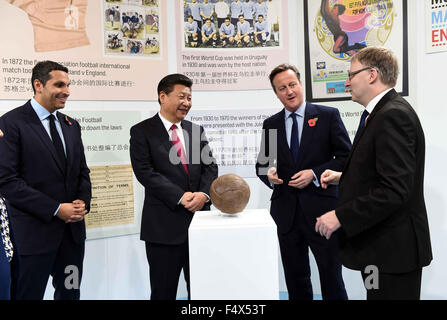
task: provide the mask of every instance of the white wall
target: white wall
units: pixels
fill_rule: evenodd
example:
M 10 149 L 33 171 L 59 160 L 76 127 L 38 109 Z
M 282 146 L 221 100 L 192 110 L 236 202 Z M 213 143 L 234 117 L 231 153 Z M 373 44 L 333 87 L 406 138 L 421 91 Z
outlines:
M 417 110 L 424 129 L 426 142 L 425 187 L 425 197 L 429 220 L 434 260 L 430 266 L 424 269 L 422 291 L 424 299 L 447 299 L 447 275 L 445 271 L 447 267 L 447 243 L 446 239 L 447 229 L 447 190 L 445 183 L 447 175 L 445 171 L 445 163 L 447 156 L 446 124 L 447 120 L 446 83 L 445 76 L 447 72 L 447 52 L 432 54 L 425 54 L 424 49 L 425 39 L 423 23 L 425 19 L 424 14 L 424 2 L 413 0 L 412 3 L 417 2 L 416 7 L 417 12 L 414 24 L 419 26 L 411 36 L 417 37 L 417 44 L 413 49 L 416 55 L 417 67 L 417 72 L 413 79 L 417 87 Z
M 424 19 L 424 1 L 408 0 L 409 11 L 410 95 L 408 99 L 419 113 L 426 136 L 426 167 L 425 192 L 431 232 L 434 260 L 430 266 L 424 269 L 422 292 L 422 299 L 447 299 L 447 276 L 444 271 L 447 267 L 447 243 L 444 235 L 447 231 L 447 222 L 445 217 L 447 209 L 447 190 L 443 184 L 446 176 L 443 164 L 447 156 L 447 144 L 442 133 L 446 128 L 447 112 L 445 105 L 445 80 L 447 53 L 429 54 L 424 53 L 425 38 L 423 25 Z M 150 294 L 148 267 L 143 243 L 138 234 L 111 238 L 87 241 L 84 263 L 84 274 L 81 290 L 81 299 L 148 299 Z M 241 107 L 255 109 L 262 108 L 281 107 L 271 90 L 261 91 L 215 92 L 193 92 L 193 108 L 197 109 Z M 302 1 L 289 0 L 290 44 L 290 57 L 289 62 L 304 70 L 304 52 L 303 5 Z M 251 189 L 251 198 L 247 208 L 269 208 L 268 199 L 271 191 L 254 178 L 247 179 Z M 351 299 L 364 299 L 365 295 L 359 272 L 343 269 L 348 294 Z M 97 110 L 116 110 L 122 106 L 124 102 L 88 101 L 71 101 L 67 107 L 67 111 L 93 108 Z M 168 47 L 170 66 L 170 72 L 176 72 L 175 29 L 171 24 L 168 28 Z M 145 117 L 151 111 L 158 111 L 157 102 L 130 102 L 125 102 L 125 107 L 141 111 Z M 23 101 L 0 101 L 0 113 L 22 104 Z M 362 107 L 351 102 L 336 102 L 328 105 L 360 111 Z M 317 269 L 312 261 L 312 279 L 315 293 L 320 293 Z M 186 297 L 186 289 L 182 278 L 178 293 L 178 297 Z M 174 12 L 174 0 L 166 0 L 168 12 Z M 283 275 L 280 267 L 280 291 L 286 291 Z M 45 298 L 51 298 L 53 290 L 49 285 Z

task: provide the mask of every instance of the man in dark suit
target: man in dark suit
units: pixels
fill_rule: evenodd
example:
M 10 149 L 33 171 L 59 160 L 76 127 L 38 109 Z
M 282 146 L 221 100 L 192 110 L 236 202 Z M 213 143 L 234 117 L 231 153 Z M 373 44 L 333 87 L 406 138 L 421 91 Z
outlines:
M 338 207 L 320 217 L 315 230 L 329 239 L 335 230 L 339 230 L 341 261 L 347 268 L 361 271 L 365 284 L 368 299 L 419 299 L 420 295 L 422 268 L 430 263 L 432 255 L 428 223 L 423 191 L 425 151 L 424 133 L 416 113 L 408 103 L 393 88 L 396 84 L 398 73 L 398 62 L 393 53 L 388 49 L 376 47 L 369 47 L 360 51 L 352 59 L 347 81 L 345 85 L 351 89 L 352 99 L 365 107 L 352 149 L 342 173 L 331 171 L 324 172 L 321 182 L 323 187 L 334 184 L 340 183 L 340 194 Z
M 327 240 L 313 232 L 317 217 L 331 208 L 335 208 L 337 199 L 337 188 L 331 187 L 324 191 L 319 184 L 320 175 L 327 169 L 342 168 L 351 146 L 348 134 L 343 124 L 337 109 L 304 102 L 299 71 L 293 66 L 285 64 L 277 67 L 270 73 L 270 80 L 275 93 L 284 106 L 283 110 L 264 121 L 261 149 L 256 166 L 257 175 L 268 187 L 273 188 L 270 212 L 277 225 L 281 255 L 290 299 L 311 300 L 313 296 L 310 274 L 308 247 L 310 247 L 318 265 L 323 299 L 347 299 L 340 263 L 337 256 L 337 242 L 333 239 Z
M 211 183 L 217 176 L 218 170 L 202 128 L 184 119 L 191 107 L 191 91 L 192 81 L 186 76 L 179 74 L 172 74 L 163 78 L 158 85 L 158 94 L 161 111 L 153 117 L 139 123 L 131 128 L 130 151 L 132 165 L 136 178 L 146 188 L 141 227 L 141 240 L 146 241 L 146 252 L 150 270 L 151 300 L 175 300 L 180 273 L 183 269 L 189 293 L 188 228 L 196 210 L 209 210 L 210 204 L 208 195 Z
M 20 267 L 13 299 L 43 299 L 49 275 L 53 277 L 54 299 L 79 299 L 80 295 L 79 287 L 81 281 L 85 239 L 85 231 L 84 216 L 88 210 L 91 197 L 91 186 L 88 169 L 85 159 L 80 127 L 76 121 L 57 111 L 63 108 L 70 93 L 69 88 L 68 68 L 51 61 L 42 61 L 33 68 L 31 80 L 35 97 L 24 105 L 10 111 L 0 118 L 0 126 L 5 136 L 0 142 L 0 193 L 8 200 L 11 222 L 16 244 L 20 257 Z

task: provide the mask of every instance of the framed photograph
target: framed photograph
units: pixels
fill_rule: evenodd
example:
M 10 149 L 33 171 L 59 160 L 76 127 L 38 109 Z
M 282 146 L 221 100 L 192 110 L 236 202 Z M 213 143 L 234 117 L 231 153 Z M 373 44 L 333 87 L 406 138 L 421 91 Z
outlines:
M 276 66 L 289 60 L 288 0 L 258 0 L 254 1 L 238 0 L 201 1 L 195 0 L 176 0 L 177 36 L 177 71 L 193 79 L 195 91 L 267 90 L 271 87 L 268 77 L 271 70 Z
M 403 96 L 408 96 L 408 47 L 407 0 L 358 1 L 354 0 L 304 0 L 304 10 L 306 81 L 306 97 L 308 101 L 320 102 L 350 100 L 351 96 L 345 86 L 352 56 L 364 47 L 373 46 L 382 46 L 391 49 L 396 55 L 400 64 L 400 75 L 395 89 Z

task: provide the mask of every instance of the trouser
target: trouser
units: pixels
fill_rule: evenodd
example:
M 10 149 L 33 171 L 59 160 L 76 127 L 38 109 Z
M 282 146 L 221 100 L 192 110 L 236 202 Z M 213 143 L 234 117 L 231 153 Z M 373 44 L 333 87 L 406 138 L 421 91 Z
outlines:
M 146 242 L 146 252 L 149 266 L 151 293 L 151 300 L 175 300 L 177 295 L 177 291 L 179 279 L 182 269 L 184 273 L 188 294 L 188 300 L 190 296 L 189 275 L 189 259 L 188 240 L 184 243 L 179 245 L 169 245 Z
M 55 289 L 54 296 L 55 300 L 80 300 L 80 290 L 83 268 L 83 262 L 85 247 L 85 243 L 79 244 L 74 241 L 69 224 L 67 224 L 64 231 L 63 239 L 57 251 L 49 253 L 36 255 L 20 255 L 20 264 L 17 282 L 12 284 L 18 286 L 13 289 L 13 298 L 19 300 L 43 300 L 45 291 L 50 274 L 53 279 L 52 284 Z
M 323 300 L 347 300 L 347 296 L 342 275 L 342 267 L 338 257 L 338 242 L 335 234 L 328 240 L 315 232 L 314 228 L 307 223 L 297 200 L 297 206 L 293 226 L 290 231 L 285 234 L 278 233 L 282 261 L 284 269 L 285 278 L 290 300 L 313 300 L 313 293 L 311 281 L 311 273 L 309 261 L 309 246 L 315 258 L 319 272 Z
M 367 300 L 418 300 L 420 299 L 422 268 L 421 268 L 411 272 L 398 274 L 378 273 L 378 288 L 373 286 L 368 286 L 365 284 L 369 283 L 368 278 L 372 274 L 361 272 L 367 292 Z

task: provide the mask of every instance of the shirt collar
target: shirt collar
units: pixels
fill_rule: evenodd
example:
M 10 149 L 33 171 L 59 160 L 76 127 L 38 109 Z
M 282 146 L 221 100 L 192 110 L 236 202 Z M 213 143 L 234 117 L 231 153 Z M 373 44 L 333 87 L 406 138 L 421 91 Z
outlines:
M 47 119 L 50 114 L 50 112 L 41 105 L 33 98 L 32 98 L 30 102 L 32 107 L 41 121 Z M 57 115 L 56 117 L 57 111 L 56 111 L 52 113 L 56 119 L 57 120 L 58 120 Z
M 380 93 L 371 100 L 368 104 L 366 108 L 366 109 L 370 115 L 371 114 L 378 102 L 382 99 L 384 95 L 385 95 L 393 88 L 389 88 Z
M 303 102 L 295 112 L 298 116 L 304 118 L 305 113 L 306 103 L 304 100 Z M 285 111 L 285 119 L 287 119 L 289 117 L 292 112 L 291 112 L 286 109 L 284 109 Z
M 167 131 L 171 130 L 171 126 L 174 124 L 180 129 L 182 129 L 181 122 L 173 123 L 172 123 L 162 116 L 160 112 L 158 112 L 158 114 L 161 120 Z

